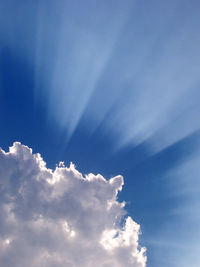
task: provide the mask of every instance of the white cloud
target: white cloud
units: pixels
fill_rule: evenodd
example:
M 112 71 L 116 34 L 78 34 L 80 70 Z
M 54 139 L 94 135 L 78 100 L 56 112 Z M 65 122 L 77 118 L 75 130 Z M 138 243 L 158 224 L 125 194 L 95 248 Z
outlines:
M 0 149 L 0 256 L 0 266 L 31 267 L 69 266 L 98 267 L 122 267 L 126 266 L 141 267 L 146 266 L 145 248 L 140 248 L 138 244 L 138 238 L 140 231 L 140 226 L 129 217 L 125 218 L 124 204 L 117 201 L 117 192 L 123 188 L 123 176 L 117 176 L 109 180 L 100 175 L 89 174 L 84 177 L 77 171 L 72 163 L 68 169 L 62 162 L 54 171 L 47 169 L 45 163 L 39 154 L 32 154 L 32 150 L 16 141 L 7 153 Z M 124 226 L 122 224 L 124 219 Z

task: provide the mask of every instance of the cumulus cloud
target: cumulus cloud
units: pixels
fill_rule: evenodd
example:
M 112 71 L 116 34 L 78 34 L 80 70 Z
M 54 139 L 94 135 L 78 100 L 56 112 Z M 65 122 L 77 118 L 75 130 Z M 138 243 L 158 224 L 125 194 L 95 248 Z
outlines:
M 52 267 L 56 266 L 73 267 L 108 267 L 112 266 L 117 267 L 146 267 L 145 248 L 141 248 L 138 243 L 138 237 L 140 233 L 140 226 L 130 218 L 126 216 L 125 205 L 117 200 L 118 191 L 122 189 L 123 183 L 123 176 L 117 176 L 109 180 L 100 175 L 89 174 L 84 177 L 71 162 L 70 167 L 65 167 L 62 161 L 54 170 L 48 169 L 40 154 L 33 154 L 30 148 L 16 141 L 7 153 L 0 149 L 0 262 L 0 266 L 31 267 Z

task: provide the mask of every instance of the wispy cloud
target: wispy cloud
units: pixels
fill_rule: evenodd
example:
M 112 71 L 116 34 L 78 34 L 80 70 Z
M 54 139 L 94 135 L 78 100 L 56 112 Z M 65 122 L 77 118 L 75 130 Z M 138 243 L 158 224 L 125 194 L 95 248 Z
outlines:
M 36 103 L 41 102 L 46 106 L 49 122 L 55 121 L 58 131 L 66 131 L 65 143 L 71 137 L 81 122 L 88 130 L 91 135 L 101 125 L 118 138 L 116 147 L 122 147 L 126 144 L 138 144 L 150 138 L 153 153 L 166 147 L 199 129 L 198 118 L 200 112 L 197 99 L 199 95 L 198 89 L 199 75 L 198 71 L 200 38 L 198 32 L 199 17 L 198 4 L 192 5 L 187 1 L 169 1 L 165 3 L 154 1 L 145 4 L 140 1 L 126 1 L 126 3 L 119 1 L 102 1 L 97 4 L 88 0 L 83 3 L 79 1 L 62 1 L 58 2 L 50 1 L 48 5 L 38 2 L 26 4 L 18 10 L 14 4 L 12 8 L 14 22 L 10 22 L 6 13 L 9 9 L 8 4 L 2 2 L 2 20 L 1 27 L 4 45 L 8 46 L 20 56 L 34 65 L 35 89 Z M 23 14 L 28 14 L 34 23 L 25 23 Z M 16 29 L 10 30 L 14 23 Z
M 38 54 L 39 64 L 43 71 L 47 84 L 46 94 L 49 107 L 49 116 L 57 121 L 58 128 L 67 130 L 68 138 L 72 135 L 81 120 L 91 133 L 101 125 L 106 129 L 119 138 L 117 146 L 121 147 L 128 143 L 138 144 L 150 138 L 154 152 L 164 148 L 199 129 L 198 118 L 200 112 L 197 100 L 198 94 L 197 85 L 199 80 L 198 71 L 199 54 L 198 49 L 200 42 L 198 31 L 198 10 L 191 6 L 186 1 L 183 6 L 180 1 L 169 1 L 167 5 L 160 4 L 156 1 L 150 4 L 143 5 L 136 1 L 134 6 L 129 3 L 123 4 L 117 1 L 114 5 L 103 2 L 97 7 L 88 1 L 87 8 L 78 3 L 79 10 L 75 4 L 56 6 L 56 11 L 61 11 L 60 19 L 56 20 L 53 14 L 49 17 L 46 10 L 41 19 L 39 40 L 46 35 L 46 40 L 37 42 L 43 52 L 45 43 L 48 52 Z M 50 64 L 43 59 L 47 57 L 51 60 Z M 53 30 L 48 26 L 48 22 L 52 23 Z M 46 68 L 42 62 L 47 62 Z M 66 10 L 65 15 L 61 9 Z M 82 13 L 78 12 L 82 7 Z

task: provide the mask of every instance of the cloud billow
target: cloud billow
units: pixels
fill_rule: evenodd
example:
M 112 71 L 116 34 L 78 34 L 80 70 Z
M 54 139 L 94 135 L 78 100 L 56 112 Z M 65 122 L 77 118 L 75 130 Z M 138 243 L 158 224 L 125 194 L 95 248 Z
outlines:
M 125 267 L 146 267 L 146 261 L 145 248 L 139 246 L 138 239 L 140 232 L 140 226 L 129 217 L 125 217 L 126 213 L 124 207 L 125 203 L 117 202 L 117 195 L 123 185 L 123 177 L 119 176 L 106 180 L 103 176 L 91 174 L 84 176 L 76 170 L 72 162 L 68 168 L 61 162 L 54 171 L 46 168 L 46 164 L 39 154 L 33 154 L 30 148 L 16 141 L 7 153 L 0 149 L 0 256 L 0 266 L 31 267 L 39 266 L 40 267 L 66 266 L 75 267 L 81 266 L 86 267 Z

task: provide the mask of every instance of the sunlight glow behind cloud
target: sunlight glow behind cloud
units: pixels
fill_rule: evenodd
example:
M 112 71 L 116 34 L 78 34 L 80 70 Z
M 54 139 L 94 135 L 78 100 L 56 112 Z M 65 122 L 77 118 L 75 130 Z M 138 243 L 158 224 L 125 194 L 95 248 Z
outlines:
M 138 201 L 134 208 L 130 205 L 130 211 L 142 224 L 144 242 L 149 250 L 148 261 L 149 266 L 155 267 L 199 267 L 200 213 L 199 155 L 194 155 L 194 151 L 199 150 L 200 109 L 199 70 L 200 54 L 199 15 L 200 6 L 198 1 L 182 0 L 159 1 L 133 0 L 124 1 L 118 0 L 47 0 L 28 0 L 24 1 L 0 0 L 0 27 L 1 39 L 0 43 L 1 61 L 0 68 L 1 144 L 5 150 L 14 140 L 19 140 L 41 152 L 51 166 L 61 159 L 69 158 L 78 163 L 81 170 L 99 170 L 109 176 L 115 173 L 122 173 L 127 178 L 126 187 L 120 196 L 128 201 Z M 66 243 L 69 248 L 70 264 L 82 266 L 74 253 L 74 247 L 80 247 L 80 258 L 86 265 L 85 250 L 91 251 L 89 259 L 93 267 L 94 258 L 105 260 L 109 265 L 130 266 L 130 256 L 145 266 L 145 257 L 138 244 L 139 226 L 130 218 L 125 219 L 124 203 L 117 202 L 117 193 L 122 187 L 122 179 L 118 177 L 106 181 L 102 176 L 90 174 L 83 178 L 72 163 L 67 169 L 61 161 L 55 171 L 48 169 L 39 155 L 32 155 L 30 149 L 16 144 L 10 148 L 9 154 L 1 153 L 0 165 L 1 179 L 1 230 L 6 233 L 0 236 L 1 251 L 5 265 L 15 266 L 15 257 L 25 256 L 24 263 L 20 263 L 19 267 L 29 266 L 29 258 L 41 255 L 36 259 L 45 267 L 46 262 L 55 266 L 64 264 Z M 75 190 L 75 197 L 70 191 L 65 192 L 67 187 Z M 89 240 L 96 242 L 93 248 Z M 80 215 L 85 219 L 79 221 Z M 39 263 L 33 261 L 34 267 Z M 129 236 L 129 228 L 133 235 Z
M 94 266 L 103 267 L 113 266 L 118 267 L 146 267 L 145 248 L 138 245 L 138 238 L 140 231 L 140 226 L 129 217 L 125 218 L 124 203 L 118 202 L 117 197 L 118 191 L 122 189 L 123 177 L 117 176 L 107 180 L 100 175 L 89 174 L 84 177 L 77 171 L 72 163 L 68 169 L 61 163 L 54 171 L 46 168 L 45 163 L 39 154 L 33 154 L 31 149 L 16 141 L 7 153 L 0 149 L 0 172 L 1 194 L 0 208 L 1 212 L 0 219 L 1 232 L 0 237 L 0 266 L 32 266 L 43 266 L 47 267 L 54 266 L 79 266 L 90 267 Z

